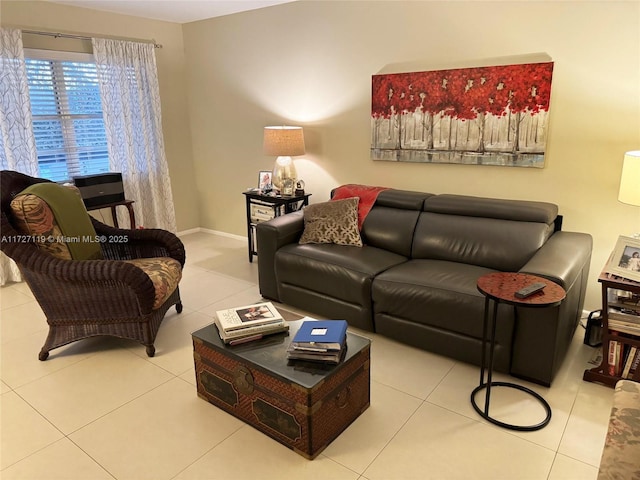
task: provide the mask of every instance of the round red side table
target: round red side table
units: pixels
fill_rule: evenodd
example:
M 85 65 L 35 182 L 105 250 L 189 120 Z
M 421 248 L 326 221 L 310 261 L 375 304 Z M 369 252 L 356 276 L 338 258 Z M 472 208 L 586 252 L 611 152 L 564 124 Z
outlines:
M 545 427 L 550 421 L 552 414 L 551 408 L 546 400 L 536 392 L 524 386 L 507 382 L 493 382 L 492 377 L 495 343 L 496 323 L 498 307 L 500 303 L 523 307 L 530 307 L 534 308 L 551 307 L 559 305 L 566 295 L 565 290 L 559 285 L 545 278 L 529 274 L 505 272 L 497 272 L 481 276 L 477 282 L 477 290 L 485 296 L 480 383 L 471 394 L 471 402 L 476 412 L 490 422 L 504 428 L 520 431 L 534 431 Z M 546 413 L 545 419 L 538 424 L 525 426 L 509 424 L 491 417 L 489 411 L 491 391 L 492 387 L 505 387 L 512 388 L 525 392 L 538 400 L 544 408 Z M 526 298 L 519 298 L 515 296 L 516 292 L 525 287 L 538 282 L 542 282 L 546 285 L 544 289 Z M 476 394 L 485 389 L 485 402 L 484 409 L 479 408 L 476 401 Z M 487 343 L 489 343 L 489 353 L 487 362 Z M 493 301 L 493 308 L 490 316 L 490 305 Z

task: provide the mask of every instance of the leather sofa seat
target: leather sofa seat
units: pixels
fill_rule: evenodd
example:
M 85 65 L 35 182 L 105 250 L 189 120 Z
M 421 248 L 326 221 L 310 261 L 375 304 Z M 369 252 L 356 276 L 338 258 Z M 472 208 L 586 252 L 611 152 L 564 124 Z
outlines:
M 421 348 L 430 338 L 434 339 L 428 350 L 452 357 L 451 352 L 454 348 L 457 356 L 463 356 L 465 361 L 472 363 L 480 363 L 480 351 L 476 346 L 482 339 L 482 322 L 484 307 L 484 298 L 477 289 L 476 282 L 480 276 L 496 271 L 488 268 L 440 260 L 415 259 L 389 269 L 377 276 L 373 283 L 372 292 L 376 332 Z M 514 320 L 514 310 L 505 305 L 500 305 L 496 333 L 495 365 L 497 369 L 508 370 L 511 350 Z M 436 330 L 448 336 L 448 342 L 434 341 L 439 337 L 432 334 Z M 410 324 L 412 328 L 402 331 L 405 323 Z
M 373 331 L 371 297 L 372 280 L 382 272 L 392 267 L 406 262 L 407 258 L 392 252 L 371 246 L 360 247 L 346 247 L 332 244 L 310 245 L 288 244 L 276 252 L 276 275 L 280 282 L 280 293 L 281 301 L 294 304 L 300 301 L 299 296 L 305 294 L 312 298 L 315 292 L 323 292 L 316 295 L 315 302 L 321 311 L 324 298 L 330 297 L 351 306 L 357 314 L 348 315 L 352 325 Z

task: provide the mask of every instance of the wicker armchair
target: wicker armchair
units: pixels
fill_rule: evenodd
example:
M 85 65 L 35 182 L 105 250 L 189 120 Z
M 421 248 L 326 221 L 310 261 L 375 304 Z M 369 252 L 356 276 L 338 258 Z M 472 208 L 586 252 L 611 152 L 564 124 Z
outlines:
M 156 289 L 149 276 L 143 270 L 126 260 L 156 257 L 169 257 L 179 262 L 181 269 L 185 261 L 185 251 L 182 243 L 172 232 L 156 229 L 132 230 L 112 228 L 90 217 L 96 234 L 102 238 L 116 238 L 118 242 L 100 241 L 103 260 L 69 260 L 57 258 L 27 239 L 19 229 L 10 205 L 15 196 L 30 185 L 49 181 L 6 170 L 0 172 L 0 180 L 2 252 L 14 260 L 47 318 L 49 333 L 39 355 L 40 360 L 47 360 L 50 350 L 89 337 L 103 335 L 135 340 L 146 346 L 146 354 L 151 357 L 155 354 L 154 340 L 167 310 L 175 304 L 178 314 L 183 310 L 178 287 L 171 292 L 166 292 L 166 300 L 154 308 Z

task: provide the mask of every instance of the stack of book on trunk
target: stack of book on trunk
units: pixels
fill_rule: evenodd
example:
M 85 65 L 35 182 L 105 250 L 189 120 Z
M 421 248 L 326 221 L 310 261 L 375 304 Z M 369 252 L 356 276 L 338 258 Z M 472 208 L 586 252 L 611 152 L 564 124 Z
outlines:
M 293 360 L 304 360 L 334 364 L 338 364 L 343 357 L 347 347 L 346 342 L 347 322 L 344 320 L 315 320 L 305 317 L 303 322 L 293 339 L 287 351 L 287 358 Z
M 267 335 L 289 331 L 289 326 L 271 302 L 262 303 L 244 306 L 225 310 L 217 311 L 214 322 L 217 328 L 221 339 L 226 343 L 232 345 L 257 340 Z

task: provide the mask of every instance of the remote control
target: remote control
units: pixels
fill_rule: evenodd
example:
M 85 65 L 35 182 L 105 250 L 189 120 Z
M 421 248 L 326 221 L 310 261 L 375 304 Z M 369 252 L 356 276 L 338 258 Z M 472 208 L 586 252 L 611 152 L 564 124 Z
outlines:
M 515 292 L 515 297 L 523 299 L 528 297 L 540 291 L 546 287 L 546 283 L 538 282 L 540 283 L 535 283 L 525 287 Z

